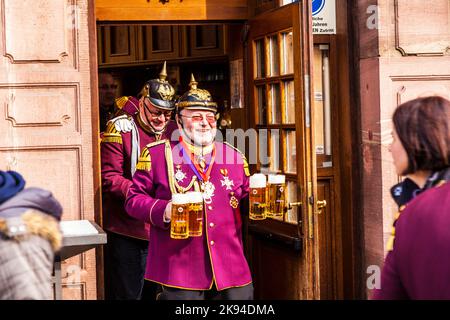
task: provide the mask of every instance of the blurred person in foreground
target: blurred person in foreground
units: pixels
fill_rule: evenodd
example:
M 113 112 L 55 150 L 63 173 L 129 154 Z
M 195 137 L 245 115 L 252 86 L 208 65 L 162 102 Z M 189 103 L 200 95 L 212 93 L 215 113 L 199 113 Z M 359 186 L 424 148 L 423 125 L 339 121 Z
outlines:
M 52 279 L 54 255 L 60 248 L 62 243 L 62 237 L 59 227 L 62 211 L 62 207 L 49 191 L 38 188 L 24 188 L 26 182 L 21 175 L 14 171 L 0 171 L 0 300 L 48 300 L 53 298 Z
M 450 101 L 438 96 L 432 96 L 411 100 L 399 106 L 395 111 L 393 117 L 393 141 L 390 148 L 397 174 L 408 178 L 401 184 L 394 186 L 392 193 L 399 207 L 399 211 L 396 215 L 391 236 L 387 245 L 388 252 L 382 272 L 380 289 L 375 290 L 373 299 L 450 299 L 450 183 L 450 105 Z

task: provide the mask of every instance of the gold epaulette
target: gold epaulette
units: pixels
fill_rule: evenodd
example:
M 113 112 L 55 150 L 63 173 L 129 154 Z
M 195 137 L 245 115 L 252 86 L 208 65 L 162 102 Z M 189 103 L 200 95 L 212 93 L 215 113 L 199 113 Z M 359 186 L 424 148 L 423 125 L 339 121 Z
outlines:
M 141 170 L 150 171 L 151 169 L 151 157 L 149 151 L 149 149 L 155 146 L 165 143 L 168 140 L 166 139 L 162 140 L 160 140 L 147 144 L 145 148 L 143 149 L 139 158 L 136 167 L 137 170 Z
M 118 109 L 122 109 L 128 101 L 130 99 L 126 96 L 121 96 L 123 97 L 120 97 L 116 99 L 115 98 L 115 103 Z
M 112 142 L 122 144 L 122 137 L 120 133 L 116 128 L 114 122 L 115 121 L 109 121 L 108 123 L 101 142 L 104 143 Z
M 247 177 L 250 176 L 249 165 L 247 160 L 244 154 L 237 148 L 227 142 L 224 142 L 224 144 L 225 144 L 233 149 L 239 153 L 242 157 L 244 164 L 244 172 Z
M 138 162 L 136 166 L 136 170 L 150 171 L 151 169 L 151 157 L 147 146 L 142 151 L 140 157 L 139 156 Z

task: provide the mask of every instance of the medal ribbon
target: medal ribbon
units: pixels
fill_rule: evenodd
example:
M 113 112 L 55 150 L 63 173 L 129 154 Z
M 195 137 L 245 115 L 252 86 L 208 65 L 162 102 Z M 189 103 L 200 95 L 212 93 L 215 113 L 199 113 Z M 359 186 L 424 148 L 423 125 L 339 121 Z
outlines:
M 185 142 L 183 141 L 182 137 L 180 137 L 180 141 L 182 145 L 182 147 L 181 151 L 185 160 L 199 179 L 200 180 L 204 182 L 208 181 L 209 179 L 213 164 L 215 160 L 216 152 L 215 145 L 213 148 L 210 162 L 206 165 L 205 172 L 197 163 L 194 157 L 195 155 L 188 151 L 189 149 Z

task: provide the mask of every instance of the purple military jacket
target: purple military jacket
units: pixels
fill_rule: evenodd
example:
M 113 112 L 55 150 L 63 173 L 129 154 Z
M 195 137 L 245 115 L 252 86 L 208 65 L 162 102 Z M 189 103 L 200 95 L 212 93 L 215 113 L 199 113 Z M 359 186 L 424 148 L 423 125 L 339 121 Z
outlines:
M 149 225 L 130 216 L 126 212 L 124 208 L 124 204 L 127 193 L 132 183 L 131 179 L 132 177 L 131 168 L 132 132 L 118 132 L 114 126 L 115 117 L 109 124 L 102 136 L 101 149 L 101 163 L 103 219 L 103 227 L 108 231 L 131 237 L 145 240 L 149 240 Z M 137 113 L 130 116 L 136 124 L 138 130 L 140 151 L 148 144 L 156 140 L 155 135 L 141 126 Z M 164 133 L 162 134 L 161 139 L 165 139 L 170 137 L 172 133 L 177 127 L 173 121 L 170 121 Z
M 169 286 L 187 289 L 205 290 L 210 289 L 215 281 L 218 290 L 246 285 L 252 282 L 250 270 L 244 254 L 241 227 L 242 226 L 239 209 L 231 206 L 230 200 L 239 200 L 248 195 L 248 167 L 242 155 L 226 144 L 216 142 L 216 160 L 212 167 L 209 180 L 215 187 L 211 202 L 205 205 L 202 236 L 180 240 L 170 239 L 170 224 L 163 221 L 164 211 L 172 195 L 167 167 L 172 170 L 172 180 L 177 171 L 184 173 L 185 177 L 177 183 L 184 188 L 190 185 L 195 174 L 185 159 L 180 156 L 180 143 L 167 142 L 152 146 L 147 149 L 151 166 L 136 171 L 126 201 L 126 209 L 129 214 L 139 220 L 151 223 L 149 250 L 145 279 Z M 172 155 L 173 164 L 166 164 L 166 150 Z M 145 157 L 145 149 L 141 159 Z
M 373 299 L 383 300 L 404 299 L 450 299 L 450 183 L 447 182 L 439 187 L 435 187 L 422 193 L 409 202 L 398 218 L 396 225 L 393 250 L 389 252 L 386 258 L 381 277 L 381 288 L 374 292 Z

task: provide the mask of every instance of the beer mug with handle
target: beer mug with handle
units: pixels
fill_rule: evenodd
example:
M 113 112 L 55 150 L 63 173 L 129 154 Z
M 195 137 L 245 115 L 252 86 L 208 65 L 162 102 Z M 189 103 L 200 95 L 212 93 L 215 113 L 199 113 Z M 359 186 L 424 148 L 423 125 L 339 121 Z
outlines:
M 189 229 L 188 227 L 190 237 L 197 237 L 202 235 L 203 221 L 203 197 L 201 192 L 187 192 L 186 195 L 189 200 Z
M 172 197 L 171 228 L 170 233 L 170 237 L 174 239 L 185 239 L 189 237 L 189 233 L 188 229 L 189 225 L 189 197 L 185 194 L 173 194 Z
M 269 208 L 267 214 L 268 217 L 283 217 L 285 209 L 286 204 L 285 193 L 285 175 L 268 175 L 268 196 Z
M 267 206 L 266 197 L 266 175 L 258 173 L 260 174 L 255 174 L 250 177 L 249 185 L 250 189 L 250 194 L 249 198 L 250 204 L 250 211 L 249 218 L 253 220 L 264 220 L 266 217 Z

